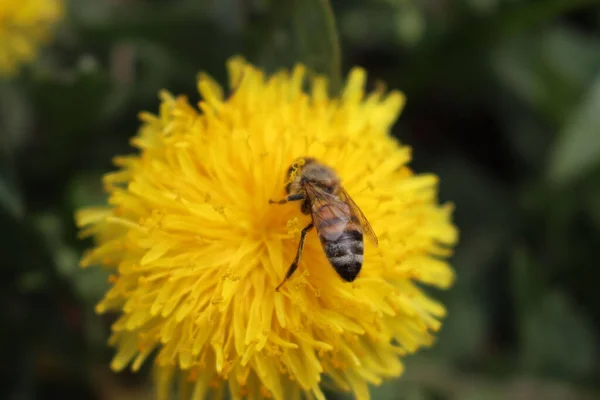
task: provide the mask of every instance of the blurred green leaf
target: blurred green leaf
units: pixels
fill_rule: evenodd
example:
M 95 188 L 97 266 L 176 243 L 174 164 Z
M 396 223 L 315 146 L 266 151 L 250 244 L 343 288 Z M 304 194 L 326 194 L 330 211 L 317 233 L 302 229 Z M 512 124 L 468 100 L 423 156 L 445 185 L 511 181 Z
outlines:
M 427 34 L 407 60 L 408 65 L 403 67 L 402 87 L 408 93 L 415 91 L 421 92 L 437 81 L 460 81 L 460 90 L 464 90 L 469 82 L 476 81 L 477 75 L 483 72 L 481 64 L 482 56 L 490 52 L 495 53 L 505 40 L 530 39 L 536 36 L 528 32 L 533 28 L 552 21 L 569 12 L 573 12 L 588 5 L 597 4 L 599 0 L 546 0 L 533 2 L 521 1 L 506 2 L 495 12 L 483 17 L 473 15 L 472 11 L 466 12 L 462 6 L 452 6 L 450 2 L 433 7 L 431 11 L 436 11 L 439 19 L 437 26 L 430 26 Z
M 334 93 L 339 89 L 341 82 L 341 63 L 340 46 L 334 17 L 329 0 L 291 0 L 286 2 L 271 1 L 271 7 L 263 13 L 250 28 L 250 37 L 249 47 L 250 59 L 262 67 L 271 72 L 284 67 L 290 67 L 299 62 L 305 64 L 311 72 L 326 75 L 330 80 L 330 88 Z
M 504 36 L 514 35 L 521 32 L 526 29 L 530 29 L 540 23 L 552 20 L 573 10 L 580 9 L 589 5 L 598 4 L 598 0 L 545 0 L 541 1 L 524 2 L 514 1 L 507 8 L 503 15 L 499 18 L 495 28 Z
M 574 305 L 564 295 L 554 292 L 541 297 L 536 306 L 531 308 L 526 312 L 522 326 L 522 366 L 525 370 L 539 374 L 548 374 L 575 377 L 584 376 L 594 370 L 596 355 L 596 350 L 594 334 L 591 326 L 578 311 Z M 566 353 L 565 348 L 569 349 Z
M 406 44 L 412 46 L 416 45 L 422 38 L 426 29 L 426 24 L 425 17 L 419 7 L 413 2 L 401 2 L 396 8 L 395 13 L 395 26 L 398 37 Z
M 13 217 L 22 217 L 24 213 L 23 199 L 18 187 L 14 163 L 18 150 L 26 140 L 27 132 L 31 124 L 31 108 L 19 86 L 0 81 L 0 211 L 5 212 Z
M 600 177 L 594 175 L 588 190 L 584 199 L 584 205 L 589 217 L 596 227 L 600 230 Z
M 568 120 L 555 144 L 548 169 L 548 178 L 553 185 L 560 185 L 578 178 L 600 164 L 600 76 L 599 74 L 589 87 L 588 92 L 579 106 Z
M 510 142 L 512 150 L 523 167 L 523 178 L 528 179 L 530 174 L 536 179 L 544 169 L 543 165 L 546 161 L 548 149 L 552 141 L 552 137 L 548 133 L 547 126 L 544 126 L 537 117 L 527 110 L 524 110 L 522 106 L 513 102 L 505 102 L 503 114 L 507 116 L 503 122 L 505 126 L 506 138 Z
M 532 261 L 531 257 L 525 248 L 518 248 L 513 251 L 512 260 L 512 286 L 516 307 L 524 313 L 534 305 L 543 294 L 544 284 L 540 276 L 536 275 L 536 270 L 531 265 Z
M 520 36 L 504 43 L 493 52 L 492 61 L 492 68 L 504 87 L 555 126 L 562 125 L 585 89 L 585 85 L 594 77 L 600 65 L 600 53 L 595 51 L 600 45 L 599 41 L 590 39 L 575 30 L 558 27 L 543 31 L 535 36 Z
M 33 120 L 31 105 L 21 86 L 16 83 L 6 82 L 0 81 L 0 153 L 0 157 L 7 156 L 6 152 L 13 151 L 23 145 L 31 128 Z
M 437 398 L 429 394 L 426 387 L 421 387 L 414 385 L 409 385 L 405 384 L 401 381 L 392 382 L 386 382 L 379 386 L 371 387 L 370 393 L 373 399 L 382 400 L 395 400 L 399 399 L 406 400 L 434 400 Z
M 212 18 L 207 3 L 194 1 L 179 1 L 157 5 L 135 2 L 109 8 L 99 17 L 81 10 L 78 18 L 74 20 L 75 29 L 92 53 L 101 55 L 112 52 L 116 46 L 126 42 L 134 45 L 136 56 L 140 56 L 143 65 L 135 65 L 135 76 L 142 75 L 147 91 L 154 93 L 168 83 L 171 87 L 175 82 L 181 84 L 194 81 L 196 72 L 201 69 L 209 72 L 219 80 L 222 76 L 224 61 L 240 50 L 242 40 Z
M 546 63 L 552 65 L 564 80 L 568 84 L 576 89 L 580 95 L 580 89 L 584 89 L 587 84 L 593 79 L 600 66 L 600 54 L 597 50 L 600 46 L 600 38 L 588 35 L 580 30 L 573 28 L 560 25 L 546 31 L 540 38 L 540 52 Z
M 475 294 L 469 293 L 466 288 L 472 286 L 466 285 L 460 285 L 463 287 L 457 287 L 453 288 L 453 292 L 445 303 L 447 309 L 448 315 L 444 320 L 444 324 L 438 335 L 435 347 L 427 352 L 433 355 L 440 356 L 445 359 L 456 360 L 472 360 L 477 358 L 487 339 L 486 321 L 487 319 L 485 306 Z
M 393 6 L 381 3 L 377 8 L 365 2 L 358 4 L 342 15 L 338 22 L 338 28 L 340 35 L 347 43 L 349 42 L 355 45 L 366 46 L 382 45 L 380 43 L 395 42 L 398 35 L 397 16 Z M 365 20 L 371 22 L 366 25 Z
M 477 13 L 483 15 L 488 15 L 497 10 L 499 4 L 499 0 L 466 0 L 466 3 Z
M 24 207 L 22 199 L 15 186 L 3 170 L 4 169 L 0 168 L 0 209 L 6 210 L 9 215 L 16 217 L 20 217 L 24 215 Z
M 74 292 L 88 303 L 92 304 L 98 301 L 106 291 L 108 287 L 108 279 L 109 272 L 103 268 L 93 268 L 83 269 L 79 267 L 79 255 L 67 242 L 65 236 L 65 227 L 63 221 L 56 215 L 52 213 L 47 213 L 37 216 L 35 221 L 37 228 L 42 235 L 51 254 L 55 267 L 55 271 L 61 278 L 65 278 L 73 288 Z M 30 277 L 30 281 L 37 282 L 32 280 Z
M 523 249 L 518 249 L 514 254 L 513 263 L 514 291 L 520 323 L 519 323 L 521 346 L 520 358 L 521 366 L 527 373 L 565 375 L 573 377 L 582 376 L 593 371 L 595 364 L 595 357 L 596 347 L 592 327 L 567 296 L 549 288 L 533 267 L 533 261 L 529 254 Z M 563 350 L 569 348 L 568 352 Z
M 31 84 L 30 91 L 36 105 L 45 129 L 51 132 L 51 139 L 50 146 L 56 146 L 73 137 L 85 132 L 90 123 L 97 123 L 104 110 L 106 97 L 110 93 L 113 83 L 105 71 L 92 71 L 78 70 L 73 75 L 61 77 L 49 76 L 40 77 Z
M 108 279 L 110 273 L 105 269 L 101 268 L 101 266 L 96 266 L 83 270 L 79 270 L 72 274 L 71 277 L 75 292 L 79 296 L 89 304 L 94 304 L 100 300 L 108 290 L 110 287 Z
M 78 209 L 82 207 L 93 206 L 106 206 L 107 194 L 104 189 L 102 181 L 102 176 L 104 171 L 98 171 L 96 172 L 84 173 L 75 175 L 71 180 L 67 190 L 67 194 L 70 206 L 74 209 Z

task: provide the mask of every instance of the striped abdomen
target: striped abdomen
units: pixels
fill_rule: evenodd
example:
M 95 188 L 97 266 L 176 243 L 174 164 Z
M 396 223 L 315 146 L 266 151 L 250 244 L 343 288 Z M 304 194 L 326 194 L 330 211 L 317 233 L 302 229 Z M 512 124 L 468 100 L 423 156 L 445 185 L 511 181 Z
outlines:
M 360 225 L 354 216 L 350 217 L 345 216 L 343 217 L 332 216 L 329 218 L 322 218 L 315 221 L 320 240 L 328 260 L 340 276 L 346 281 L 351 282 L 355 279 L 360 271 L 363 262 L 364 246 L 363 235 L 360 229 Z

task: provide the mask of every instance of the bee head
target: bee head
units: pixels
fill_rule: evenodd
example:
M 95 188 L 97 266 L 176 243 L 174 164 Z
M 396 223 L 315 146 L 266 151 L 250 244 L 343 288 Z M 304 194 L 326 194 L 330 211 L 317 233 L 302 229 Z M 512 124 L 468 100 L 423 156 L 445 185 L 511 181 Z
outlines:
M 301 172 L 303 167 L 308 164 L 314 162 L 313 158 L 306 157 L 302 157 L 293 162 L 288 169 L 286 173 L 286 192 L 290 194 L 290 189 L 292 182 L 294 182 Z

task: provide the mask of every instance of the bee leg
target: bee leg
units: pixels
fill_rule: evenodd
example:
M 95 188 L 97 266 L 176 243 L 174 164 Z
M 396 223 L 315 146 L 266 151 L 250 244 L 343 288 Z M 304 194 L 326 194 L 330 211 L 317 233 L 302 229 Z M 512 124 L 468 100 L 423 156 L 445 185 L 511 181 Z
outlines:
M 269 204 L 284 204 L 288 202 L 294 201 L 305 200 L 306 198 L 305 194 L 301 193 L 297 193 L 288 196 L 284 199 L 275 201 L 276 200 L 269 200 Z
M 279 291 L 285 282 L 290 278 L 297 268 L 302 254 L 306 235 L 314 226 L 312 222 L 304 228 L 301 232 L 300 242 L 299 245 L 296 256 L 289 268 L 283 281 L 277 286 L 276 291 Z

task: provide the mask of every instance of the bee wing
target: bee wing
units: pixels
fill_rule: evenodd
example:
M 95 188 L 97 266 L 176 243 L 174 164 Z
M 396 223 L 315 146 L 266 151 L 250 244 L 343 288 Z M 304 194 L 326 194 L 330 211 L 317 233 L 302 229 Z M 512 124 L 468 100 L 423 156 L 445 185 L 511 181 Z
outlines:
M 344 189 L 340 189 L 336 196 L 328 193 L 313 185 L 307 184 L 306 191 L 310 199 L 312 206 L 312 213 L 314 221 L 318 228 L 320 221 L 324 221 L 323 216 L 329 214 L 329 216 L 346 222 L 346 224 L 351 223 L 353 215 L 357 219 L 364 234 L 366 234 L 375 245 L 378 245 L 378 240 L 373 230 L 368 221 L 360 209 Z M 314 212 L 321 209 L 326 206 L 329 213 Z M 334 241 L 337 238 L 327 238 Z
M 342 235 L 347 224 L 351 224 L 352 218 L 350 206 L 343 202 L 338 197 L 328 193 L 320 188 L 311 184 L 307 184 L 305 188 L 311 204 L 311 212 L 314 223 L 317 229 L 323 237 L 330 241 L 337 240 Z M 334 219 L 339 229 L 325 229 L 324 227 L 329 225 Z
M 363 230 L 363 233 L 370 238 L 371 241 L 378 247 L 378 239 L 370 224 L 365 216 L 361 210 L 346 191 L 342 188 L 339 189 L 338 195 L 341 199 L 345 201 L 350 207 L 352 214 L 357 217 Z

